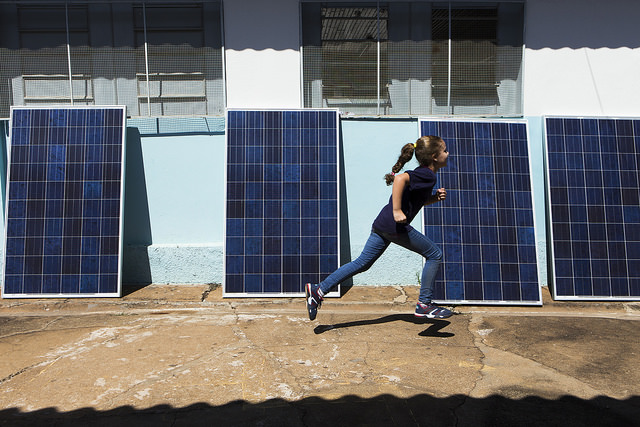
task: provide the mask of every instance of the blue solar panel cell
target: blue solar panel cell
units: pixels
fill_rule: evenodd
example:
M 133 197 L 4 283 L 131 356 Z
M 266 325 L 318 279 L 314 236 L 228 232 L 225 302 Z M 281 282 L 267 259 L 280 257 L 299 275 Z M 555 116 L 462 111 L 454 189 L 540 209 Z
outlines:
M 105 107 L 19 108 L 12 108 L 6 220 L 6 237 L 3 297 L 112 296 L 118 296 L 120 291 L 120 277 L 119 270 L 121 219 L 122 153 L 124 146 L 124 107 Z
M 640 183 L 638 177 L 640 146 L 640 120 L 599 118 L 551 118 L 546 118 L 547 194 L 549 202 L 553 283 L 554 297 L 558 299 L 640 299 L 638 288 L 640 277 L 636 261 L 640 256 Z
M 229 110 L 227 117 L 227 155 L 225 263 L 224 296 L 272 296 L 302 294 L 305 281 L 317 282 L 338 267 L 338 196 L 337 184 L 338 118 L 336 110 L 247 111 Z
M 440 302 L 459 303 L 514 304 L 542 304 L 538 279 L 537 258 L 526 123 L 502 121 L 490 122 L 420 120 L 420 135 L 440 135 L 446 142 L 451 154 L 447 166 L 438 172 L 439 185 L 447 188 L 448 196 L 446 202 L 424 208 L 425 234 L 440 246 L 444 252 L 443 267 L 435 281 L 434 299 Z

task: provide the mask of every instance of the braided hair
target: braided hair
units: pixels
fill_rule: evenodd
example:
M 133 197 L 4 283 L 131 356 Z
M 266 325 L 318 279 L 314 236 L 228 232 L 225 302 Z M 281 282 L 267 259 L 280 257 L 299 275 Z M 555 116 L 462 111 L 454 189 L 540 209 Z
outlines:
M 392 185 L 396 173 L 400 172 L 406 163 L 408 162 L 415 156 L 421 166 L 430 166 L 433 162 L 433 157 L 438 153 L 442 146 L 443 140 L 437 136 L 430 135 L 421 137 L 414 143 L 408 143 L 403 146 L 401 150 L 401 153 L 396 163 L 392 168 L 390 173 L 386 174 L 384 178 L 387 185 Z

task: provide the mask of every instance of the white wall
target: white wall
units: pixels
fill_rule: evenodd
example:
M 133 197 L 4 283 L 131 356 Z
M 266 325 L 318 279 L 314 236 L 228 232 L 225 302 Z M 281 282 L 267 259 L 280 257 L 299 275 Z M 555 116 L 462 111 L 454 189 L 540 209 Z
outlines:
M 227 88 L 227 107 L 232 108 L 301 108 L 301 68 L 299 50 L 300 39 L 299 20 L 299 0 L 282 0 L 274 1 L 254 0 L 224 1 L 225 52 Z
M 525 19 L 524 110 L 525 116 L 554 115 L 640 116 L 640 32 L 637 18 L 640 14 L 640 2 L 633 0 L 527 0 Z
M 562 115 L 640 116 L 640 33 L 636 20 L 640 13 L 640 3 L 636 0 L 527 0 L 525 17 L 524 98 L 524 116 Z M 228 108 L 301 108 L 301 96 L 299 0 L 235 0 L 224 2 L 225 50 Z

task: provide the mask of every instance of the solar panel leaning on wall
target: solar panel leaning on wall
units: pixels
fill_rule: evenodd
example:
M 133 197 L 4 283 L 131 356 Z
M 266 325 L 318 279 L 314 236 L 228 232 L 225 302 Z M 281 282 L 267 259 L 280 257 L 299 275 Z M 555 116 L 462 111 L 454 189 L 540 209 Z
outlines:
M 537 258 L 529 156 L 526 123 L 522 121 L 463 121 L 419 120 L 420 135 L 439 135 L 446 141 L 450 154 L 447 166 L 439 171 L 437 187 L 447 188 L 447 201 L 424 208 L 424 233 L 443 249 L 443 263 L 435 283 L 434 300 L 441 303 L 469 303 L 527 305 L 542 305 L 538 277 Z
M 240 296 L 303 296 L 305 282 L 318 283 L 338 267 L 339 253 L 338 190 L 338 110 L 228 110 L 227 115 L 225 254 L 223 293 L 225 297 Z
M 47 297 L 113 297 L 121 295 L 122 205 L 125 107 L 12 107 L 11 112 L 6 215 L 5 266 L 3 273 L 3 298 Z
M 640 119 L 546 117 L 545 121 L 547 174 L 547 197 L 549 209 L 551 267 L 554 298 L 560 300 L 640 300 Z

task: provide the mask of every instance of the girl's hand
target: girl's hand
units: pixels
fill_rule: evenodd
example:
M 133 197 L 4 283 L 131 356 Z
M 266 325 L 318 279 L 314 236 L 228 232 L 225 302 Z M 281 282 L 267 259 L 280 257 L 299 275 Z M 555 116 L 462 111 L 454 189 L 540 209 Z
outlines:
M 425 201 L 425 206 L 429 205 L 445 200 L 447 196 L 447 192 L 446 192 L 445 188 L 440 188 L 435 191 L 430 199 L 426 202 Z
M 444 188 L 439 188 L 441 189 L 437 189 L 435 193 L 435 197 L 437 201 L 442 201 L 446 199 L 447 195 L 446 189 Z
M 396 223 L 406 223 L 407 219 L 406 216 L 402 210 L 398 209 L 394 209 L 393 212 L 394 219 Z

